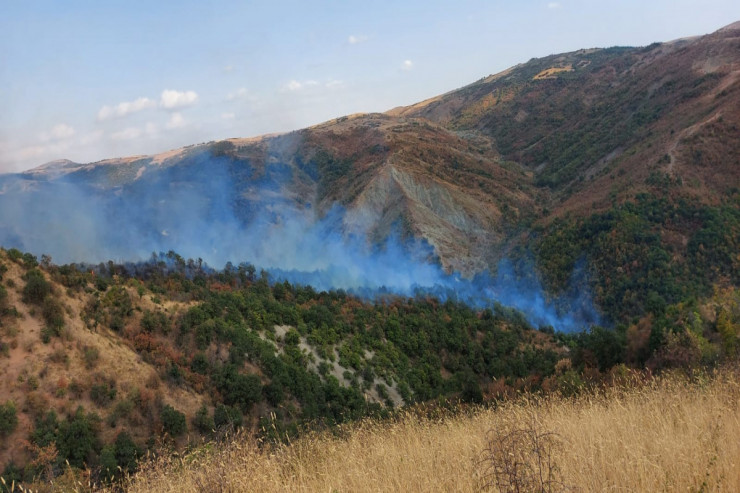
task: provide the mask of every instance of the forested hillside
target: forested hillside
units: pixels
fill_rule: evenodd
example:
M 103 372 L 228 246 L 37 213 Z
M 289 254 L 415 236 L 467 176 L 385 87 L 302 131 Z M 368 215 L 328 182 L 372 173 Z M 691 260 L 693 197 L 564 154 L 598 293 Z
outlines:
M 464 413 L 479 404 L 494 409 L 519 398 L 595 398 L 630 381 L 651 386 L 654 377 L 675 370 L 693 375 L 738 361 L 740 330 L 740 23 L 709 35 L 636 48 L 589 49 L 532 60 L 427 101 L 382 113 L 352 115 L 286 134 L 203 143 L 154 155 L 81 163 L 57 161 L 23 173 L 0 176 L 0 470 L 5 481 L 53 489 L 53 480 L 113 488 L 148 455 L 166 463 L 176 453 L 205 452 L 234 430 L 265 454 L 316 432 L 341 435 L 349 423 L 392 423 L 406 411 Z M 680 484 L 705 490 L 692 479 Z
M 660 369 L 719 363 L 736 355 L 740 325 L 740 301 L 736 288 L 716 288 L 711 297 L 665 305 L 660 313 L 611 329 L 596 327 L 582 333 L 566 334 L 532 328 L 520 313 L 499 305 L 480 311 L 452 301 L 442 302 L 427 296 L 404 298 L 389 294 L 369 303 L 340 291 L 318 292 L 310 287 L 272 281 L 247 263 L 217 271 L 171 252 L 139 264 L 57 265 L 13 249 L 0 252 L 2 268 L 0 362 L 4 369 L 1 388 L 4 477 L 27 481 L 59 475 L 68 464 L 91 472 L 96 481 L 105 481 L 120 468 L 131 470 L 146 451 L 160 453 L 165 445 L 179 448 L 212 438 L 220 430 L 243 426 L 270 442 L 294 438 L 309 429 L 323 428 L 363 417 L 388 417 L 399 407 L 438 398 L 455 402 L 479 402 L 504 399 L 522 391 L 572 394 L 617 379 L 628 367 Z

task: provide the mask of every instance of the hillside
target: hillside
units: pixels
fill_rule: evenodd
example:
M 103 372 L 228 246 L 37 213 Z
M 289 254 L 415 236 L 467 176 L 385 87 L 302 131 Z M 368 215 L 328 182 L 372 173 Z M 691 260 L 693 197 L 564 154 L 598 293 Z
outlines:
M 85 165 L 66 162 L 54 163 L 19 176 L 9 176 L 2 179 L 3 243 L 49 254 L 62 261 L 103 261 L 109 258 L 146 259 L 151 251 L 175 250 L 222 267 L 226 261 L 250 261 L 264 267 L 290 267 L 267 256 L 261 243 L 243 248 L 262 223 L 296 222 L 304 230 L 319 222 L 343 235 L 360 234 L 377 243 L 394 234 L 404 238 L 424 238 L 447 269 L 470 274 L 484 270 L 498 257 L 513 225 L 534 218 L 536 193 L 531 186 L 531 176 L 514 166 L 504 166 L 485 140 L 464 138 L 426 121 L 408 121 L 378 114 L 351 117 L 287 135 L 254 139 L 236 139 L 200 145 L 156 156 L 109 160 Z M 64 223 L 49 236 L 46 225 Z M 90 214 L 89 203 L 94 203 L 96 214 Z M 18 223 L 19 217 L 38 219 Z M 294 239 L 281 237 L 281 243 Z
M 621 488 L 633 491 L 736 491 L 740 485 L 736 462 L 740 456 L 736 439 L 740 420 L 736 372 L 725 372 L 709 376 L 702 375 L 692 382 L 675 375 L 642 384 L 636 374 L 626 379 L 624 387 L 586 394 L 577 399 L 527 397 L 495 408 L 471 410 L 454 415 L 432 410 L 428 415 L 409 413 L 390 423 L 365 422 L 342 429 L 340 434 L 312 434 L 286 446 L 262 449 L 248 436 L 228 437 L 226 443 L 210 450 L 197 450 L 182 458 L 157 460 L 125 483 L 130 491 L 183 492 L 228 489 L 243 491 L 463 491 L 540 491 L 602 491 Z
M 516 278 L 542 281 L 545 293 L 536 293 L 567 313 L 580 303 L 575 293 L 592 294 L 599 315 L 582 319 L 577 325 L 626 322 L 686 298 L 709 295 L 712 284 L 740 280 L 740 261 L 734 253 L 740 245 L 738 204 L 740 121 L 738 28 L 733 24 L 710 35 L 636 48 L 590 49 L 533 60 L 431 100 L 382 114 L 351 115 L 290 134 L 204 143 L 156 155 L 114 159 L 86 164 L 58 161 L 22 174 L 0 176 L 0 244 L 51 256 L 60 263 L 148 259 L 151 253 L 173 250 L 217 267 L 245 261 L 278 272 L 293 282 L 308 282 L 322 289 L 388 290 L 411 295 L 417 287 L 455 286 L 456 279 L 501 274 L 501 261 L 513 262 Z M 495 278 L 487 289 L 501 298 Z
M 286 283 L 269 284 L 265 273 L 258 275 L 250 264 L 219 272 L 204 270 L 198 262 L 184 259 L 173 252 L 147 263 L 56 266 L 13 249 L 0 252 L 0 433 L 3 439 L 0 454 L 3 476 L 29 479 L 57 476 L 67 461 L 76 468 L 89 467 L 100 480 L 119 466 L 130 469 L 145 450 L 156 451 L 164 445 L 178 448 L 213 437 L 214 430 L 241 426 L 260 431 L 269 440 L 292 437 L 307 427 L 325 427 L 367 416 L 384 416 L 396 407 L 439 397 L 480 401 L 484 394 L 527 386 L 552 373 L 556 361 L 568 351 L 554 336 L 533 331 L 519 314 L 501 307 L 481 313 L 459 304 L 428 298 L 410 299 L 388 296 L 383 303 L 371 304 L 337 291 L 325 292 Z M 510 382 L 494 389 L 489 382 L 493 376 Z
M 455 131 L 476 131 L 490 138 L 504 159 L 516 162 L 536 173 L 536 183 L 555 192 L 550 209 L 559 215 L 571 212 L 581 215 L 593 208 L 603 209 L 615 198 L 622 200 L 651 189 L 650 176 L 663 175 L 686 186 L 679 192 L 711 203 L 740 183 L 738 140 L 740 60 L 740 30 L 736 22 L 710 35 L 651 45 L 643 48 L 620 47 L 583 50 L 536 59 L 442 96 L 408 107 L 393 110 L 388 114 L 428 119 Z
M 317 446 L 342 450 L 355 436 L 384 443 L 397 422 L 421 452 L 443 425 L 469 438 L 498 419 L 521 425 L 519 412 L 563 415 L 546 429 L 583 441 L 565 422 L 595 405 L 606 414 L 633 402 L 636 414 L 657 412 L 650 402 L 667 398 L 667 387 L 686 397 L 704 384 L 669 381 L 652 386 L 651 375 L 736 364 L 740 344 L 740 26 L 737 22 L 710 35 L 636 48 L 589 49 L 532 60 L 427 101 L 382 113 L 352 115 L 286 134 L 203 143 L 159 154 L 80 163 L 61 159 L 24 173 L 0 176 L 0 469 L 4 478 L 41 486 L 65 476 L 104 485 L 135 469 L 145 453 L 161 457 L 131 488 L 177 489 L 179 483 L 157 468 L 184 450 L 227 461 L 261 460 L 285 488 L 336 487 L 314 482 L 298 455 Z M 660 462 L 661 476 L 635 474 L 638 488 L 717 488 L 715 470 L 731 488 L 737 483 L 724 461 L 737 451 L 696 438 L 699 467 L 678 456 Z M 398 409 L 433 403 L 443 409 L 485 403 L 494 408 L 427 421 L 403 418 Z M 729 413 L 723 426 L 732 433 L 734 389 L 723 375 L 709 384 L 708 399 Z M 237 441 L 220 456 L 207 455 L 208 444 L 234 430 L 263 447 L 244 456 Z M 480 436 L 461 451 L 466 476 L 454 484 L 470 487 L 476 476 L 470 463 L 483 446 Z M 562 457 L 564 483 L 581 485 L 574 471 L 589 470 L 580 457 Z M 606 488 L 621 481 L 597 471 L 582 486 L 585 490 Z M 649 385 L 620 395 L 623 376 L 642 373 Z M 687 412 L 697 412 L 696 430 L 706 430 L 704 401 L 686 399 Z M 620 446 L 621 463 L 645 465 L 655 454 L 635 456 Z M 523 393 L 542 403 L 506 404 Z M 194 484 L 204 480 L 193 465 Z M 337 487 L 353 489 L 351 477 Z M 633 433 L 648 435 L 649 423 Z
M 740 344 L 740 297 L 737 289 L 716 287 L 711 298 L 671 306 L 659 317 L 648 316 L 632 326 L 609 330 L 598 327 L 572 335 L 532 329 L 522 314 L 497 304 L 493 310 L 474 310 L 463 304 L 428 297 L 406 298 L 389 295 L 373 304 L 339 291 L 319 292 L 310 287 L 274 282 L 247 263 L 220 271 L 207 270 L 197 260 L 187 260 L 172 252 L 142 264 L 56 265 L 12 249 L 0 252 L 0 417 L 2 477 L 20 482 L 48 481 L 65 472 L 66 462 L 97 485 L 134 468 L 142 456 L 195 447 L 233 428 L 243 428 L 266 443 L 278 443 L 363 418 L 392 419 L 399 407 L 434 401 L 443 406 L 458 402 L 503 402 L 523 392 L 576 396 L 588 388 L 611 386 L 630 366 L 660 372 L 673 368 L 689 369 L 735 360 Z

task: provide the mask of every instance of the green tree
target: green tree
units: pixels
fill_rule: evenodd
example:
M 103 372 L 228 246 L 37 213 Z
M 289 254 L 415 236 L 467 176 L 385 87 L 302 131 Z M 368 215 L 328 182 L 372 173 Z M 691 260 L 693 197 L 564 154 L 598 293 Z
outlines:
M 165 405 L 160 412 L 160 418 L 165 432 L 174 437 L 180 436 L 187 431 L 187 425 L 185 415 L 169 405 Z
M 34 268 L 30 270 L 24 275 L 24 279 L 26 282 L 22 292 L 22 300 L 26 303 L 30 303 L 40 305 L 47 296 L 51 294 L 52 290 L 51 284 L 47 282 L 43 274 L 40 270 Z
M 94 415 L 86 415 L 81 405 L 73 416 L 59 424 L 59 428 L 57 442 L 57 447 L 60 459 L 66 459 L 74 467 L 83 468 L 88 463 L 93 456 L 94 452 L 98 449 L 98 442 L 94 427 L 94 423 L 96 420 Z
M 243 411 L 247 411 L 253 404 L 259 401 L 262 395 L 262 385 L 259 377 L 253 374 L 247 375 L 240 374 L 234 364 L 227 364 L 222 367 L 215 376 L 215 379 L 217 387 L 224 397 L 224 402 L 229 405 L 238 405 Z

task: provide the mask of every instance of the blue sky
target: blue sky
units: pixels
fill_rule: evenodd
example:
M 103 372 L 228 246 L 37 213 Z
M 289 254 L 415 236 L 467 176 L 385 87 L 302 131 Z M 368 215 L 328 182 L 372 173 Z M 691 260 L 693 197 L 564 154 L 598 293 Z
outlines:
M 251 1 L 66 1 L 0 0 L 0 172 L 20 171 L 63 157 L 84 163 L 110 157 L 155 153 L 182 146 L 211 140 L 293 130 L 349 113 L 387 110 L 445 92 L 534 57 L 584 48 L 623 45 L 637 46 L 711 32 L 740 18 L 740 3 L 736 0 L 687 0 L 431 1 Z

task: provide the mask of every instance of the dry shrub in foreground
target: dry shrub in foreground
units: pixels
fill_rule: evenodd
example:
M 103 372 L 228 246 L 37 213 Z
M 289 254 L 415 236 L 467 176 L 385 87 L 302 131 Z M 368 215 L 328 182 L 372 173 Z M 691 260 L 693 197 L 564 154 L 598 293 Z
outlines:
M 508 430 L 498 428 L 490 431 L 480 462 L 482 470 L 482 489 L 496 488 L 500 491 L 516 493 L 525 492 L 538 492 L 549 493 L 565 491 L 567 486 L 559 479 L 560 471 L 554 461 L 555 455 L 562 445 L 556 433 L 541 431 L 533 415 L 530 425 L 523 428 Z
M 575 398 L 524 398 L 493 409 L 483 409 L 454 416 L 422 417 L 409 413 L 392 422 L 358 422 L 339 437 L 327 433 L 311 434 L 287 446 L 259 447 L 254 439 L 242 433 L 225 442 L 181 457 L 160 458 L 126 481 L 127 489 L 138 492 L 257 491 L 327 491 L 350 492 L 375 491 L 515 491 L 516 482 L 497 483 L 490 478 L 491 461 L 485 459 L 490 436 L 500 436 L 504 453 L 519 454 L 530 468 L 538 454 L 524 456 L 533 436 L 507 435 L 512 444 L 506 445 L 507 434 L 514 430 L 535 430 L 544 466 L 536 472 L 555 492 L 562 484 L 575 491 L 740 491 L 740 389 L 737 372 L 725 371 L 708 378 L 696 378 L 691 382 L 680 376 L 668 376 L 632 389 L 612 389 Z M 520 482 L 524 492 L 529 487 Z

